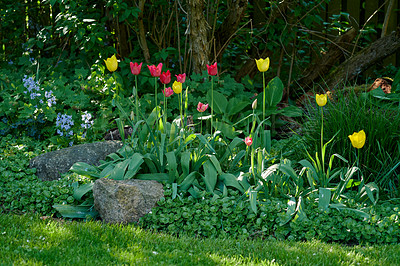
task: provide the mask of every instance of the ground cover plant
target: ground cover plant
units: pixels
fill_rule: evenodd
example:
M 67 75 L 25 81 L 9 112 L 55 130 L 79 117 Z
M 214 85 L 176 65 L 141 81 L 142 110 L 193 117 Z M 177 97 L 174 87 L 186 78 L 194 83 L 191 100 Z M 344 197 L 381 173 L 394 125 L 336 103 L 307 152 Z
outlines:
M 258 18 L 256 8 L 241 1 L 207 2 L 207 10 L 192 11 L 194 1 L 175 3 L 166 23 L 164 11 L 165 1 L 139 1 L 140 9 L 123 0 L 92 2 L 51 0 L 42 2 L 18 1 L 0 7 L 1 32 L 15 32 L 21 39 L 0 35 L 0 111 L 0 220 L 3 245 L 0 249 L 8 263 L 66 263 L 54 258 L 68 249 L 68 263 L 90 263 L 89 259 L 99 256 L 99 264 L 119 263 L 222 264 L 281 264 L 333 263 L 344 264 L 367 263 L 394 264 L 398 262 L 397 253 L 381 255 L 385 251 L 396 252 L 400 241 L 399 178 L 400 161 L 398 96 L 400 80 L 400 71 L 390 68 L 390 74 L 396 73 L 390 95 L 379 88 L 371 92 L 347 88 L 347 81 L 330 91 L 337 80 L 327 80 L 327 89 L 315 77 L 323 77 L 318 62 L 307 67 L 314 57 L 324 60 L 335 49 L 311 37 L 308 28 L 324 24 L 327 28 L 323 34 L 340 31 L 342 36 L 350 36 L 355 30 L 346 27 L 346 14 L 335 15 L 326 22 L 318 13 L 328 8 L 324 1 L 255 1 L 255 5 L 270 11 L 269 26 L 259 21 L 255 27 L 239 23 L 244 16 Z M 164 184 L 165 194 L 153 209 L 136 224 L 118 226 L 101 224 L 94 209 L 92 187 L 98 178 L 156 180 Z M 84 143 L 102 140 L 109 130 L 118 132 L 124 146 L 96 166 L 78 162 L 58 180 L 42 182 L 28 166 L 31 157 L 50 151 Z M 193 26 L 194 14 L 205 14 L 212 31 L 205 36 Z M 295 100 L 309 87 L 317 88 L 303 108 L 296 107 Z M 373 30 L 364 25 L 353 46 L 364 46 Z M 144 21 L 160 26 L 146 32 Z M 76 245 L 80 234 L 86 236 L 89 242 Z M 22 21 L 24 30 L 18 30 L 11 21 Z M 281 134 L 284 123 L 294 134 Z M 377 41 L 394 40 L 396 35 L 390 35 Z M 16 223 L 14 214 L 26 214 Z M 235 26 L 226 27 L 234 18 Z M 92 254 L 83 258 L 75 254 Z M 219 252 L 215 247 L 228 247 Z M 171 26 L 176 19 L 176 31 Z M 373 63 L 383 58 L 372 58 Z M 349 78 L 354 78 L 349 68 Z M 298 246 L 311 249 L 303 251 Z

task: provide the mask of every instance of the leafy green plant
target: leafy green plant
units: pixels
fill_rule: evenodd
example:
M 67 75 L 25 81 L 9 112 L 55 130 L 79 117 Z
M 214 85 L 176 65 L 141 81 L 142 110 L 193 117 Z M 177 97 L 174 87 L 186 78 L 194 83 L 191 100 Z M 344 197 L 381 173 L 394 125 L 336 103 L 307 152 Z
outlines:
M 29 161 L 32 157 L 41 153 L 43 148 L 47 150 L 46 145 L 30 138 L 14 139 L 9 135 L 6 137 L 2 137 L 0 143 L 1 154 L 3 155 L 0 160 L 0 209 L 5 212 L 23 213 L 30 212 L 34 212 L 43 215 L 52 216 L 57 212 L 52 207 L 53 204 L 72 204 L 76 202 L 73 196 L 73 182 L 86 182 L 75 175 L 68 176 L 56 181 L 42 181 L 35 175 L 36 169 L 29 169 Z

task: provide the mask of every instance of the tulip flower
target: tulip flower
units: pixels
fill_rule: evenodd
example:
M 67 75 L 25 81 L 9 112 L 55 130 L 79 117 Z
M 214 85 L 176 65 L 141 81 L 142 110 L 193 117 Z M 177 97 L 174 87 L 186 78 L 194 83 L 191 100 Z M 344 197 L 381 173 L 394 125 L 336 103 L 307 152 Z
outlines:
M 199 102 L 197 106 L 197 110 L 200 112 L 202 112 L 206 111 L 209 105 L 208 104 L 204 104 L 200 102 Z
M 108 59 L 103 61 L 105 62 L 107 69 L 111 72 L 115 72 L 118 67 L 118 63 L 117 59 L 115 55 L 114 55 L 110 58 L 106 58 Z
M 160 79 L 161 83 L 166 84 L 170 83 L 171 81 L 171 74 L 169 70 L 167 72 L 163 72 L 160 76 Z
M 156 77 L 160 77 L 162 69 L 162 63 L 159 63 L 157 67 L 154 65 L 149 66 L 148 64 L 148 68 L 151 74 L 151 76 Z
M 327 95 L 325 94 L 316 94 L 316 100 L 317 104 L 321 107 L 325 106 L 327 102 Z
M 177 81 L 181 83 L 184 83 L 186 78 L 186 74 L 184 72 L 183 74 L 175 75 L 177 77 Z
M 173 85 L 172 86 L 173 90 L 176 94 L 180 94 L 182 91 L 182 83 L 177 81 L 174 81 Z
M 353 147 L 359 149 L 360 149 L 364 146 L 366 139 L 366 135 L 364 131 L 365 130 L 362 130 L 358 132 L 354 132 L 353 134 L 348 136 L 351 142 Z
M 244 141 L 247 146 L 251 146 L 253 141 L 251 137 L 246 137 Z
M 261 72 L 265 72 L 269 69 L 270 61 L 269 57 L 265 58 L 267 59 L 261 59 L 255 60 L 257 65 L 258 70 Z
M 141 71 L 142 63 L 139 64 L 135 62 L 136 63 L 130 62 L 131 73 L 134 75 L 139 75 Z
M 172 87 L 167 87 L 169 88 L 165 88 L 165 90 L 162 90 L 162 91 L 165 96 L 165 97 L 169 97 L 174 94 L 174 91 L 170 88 Z
M 217 67 L 217 62 L 214 63 L 214 64 L 210 66 L 209 65 L 205 65 L 207 66 L 208 74 L 211 76 L 213 76 L 217 75 L 218 72 Z

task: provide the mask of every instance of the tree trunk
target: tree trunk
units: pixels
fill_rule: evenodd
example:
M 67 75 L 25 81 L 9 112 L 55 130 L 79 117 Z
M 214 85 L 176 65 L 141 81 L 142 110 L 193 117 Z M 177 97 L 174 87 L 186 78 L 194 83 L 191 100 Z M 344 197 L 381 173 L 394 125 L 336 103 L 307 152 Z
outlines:
M 148 65 L 150 62 L 150 55 L 149 50 L 146 39 L 146 33 L 143 21 L 143 17 L 144 7 L 146 0 L 140 0 L 139 3 L 139 9 L 142 11 L 139 13 L 138 20 L 138 24 L 139 32 L 138 37 L 140 46 L 143 52 L 143 55 L 145 59 L 145 61 Z
M 219 58 L 221 57 L 224 51 L 227 47 L 230 41 L 235 34 L 241 21 L 245 14 L 248 4 L 247 0 L 228 0 L 229 14 L 225 19 L 222 24 L 215 33 L 216 46 L 215 56 Z M 213 58 L 216 60 L 218 58 Z
M 352 42 L 356 37 L 358 32 L 356 29 L 352 28 L 344 34 L 338 37 L 328 48 L 328 52 L 319 58 L 316 62 L 312 64 L 304 71 L 305 75 L 298 81 L 294 82 L 296 87 L 300 89 L 297 90 L 307 91 L 312 88 L 313 84 L 325 76 L 334 65 L 344 56 L 346 51 L 350 48 Z
M 396 32 L 381 38 L 372 43 L 369 47 L 363 49 L 356 55 L 350 58 L 343 63 L 333 72 L 329 75 L 327 79 L 326 84 L 329 89 L 333 89 L 351 80 L 364 71 L 369 67 L 381 60 L 389 56 L 394 53 L 400 49 L 400 26 Z
M 190 25 L 189 26 L 190 51 L 192 56 L 193 64 L 193 72 L 200 73 L 206 69 L 206 64 L 209 63 L 209 54 L 208 56 L 209 46 L 207 36 L 207 32 L 209 27 L 204 16 L 204 0 L 188 0 L 188 17 Z

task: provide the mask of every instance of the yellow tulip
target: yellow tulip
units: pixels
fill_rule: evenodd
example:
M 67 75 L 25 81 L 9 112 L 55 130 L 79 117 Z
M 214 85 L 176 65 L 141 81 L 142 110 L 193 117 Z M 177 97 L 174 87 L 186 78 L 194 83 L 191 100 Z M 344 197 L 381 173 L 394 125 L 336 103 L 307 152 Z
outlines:
M 267 59 L 261 59 L 255 60 L 259 71 L 261 72 L 265 72 L 269 69 L 270 61 L 269 57 L 265 58 Z
M 348 136 L 351 142 L 353 147 L 359 149 L 360 149 L 364 146 L 366 139 L 366 135 L 364 131 L 365 130 L 362 130 L 358 132 L 354 132 L 353 134 Z
M 327 101 L 327 95 L 325 94 L 316 94 L 316 101 L 318 105 L 322 107 L 322 106 L 326 105 Z
M 114 54 L 111 58 L 107 58 L 107 60 L 104 60 L 107 68 L 110 72 L 115 72 L 118 67 L 118 62 L 115 55 Z
M 178 94 L 182 92 L 182 83 L 177 81 L 175 81 L 172 86 L 173 90 L 176 94 Z

